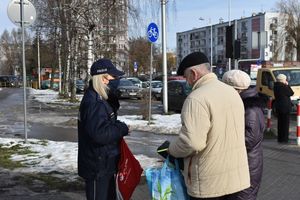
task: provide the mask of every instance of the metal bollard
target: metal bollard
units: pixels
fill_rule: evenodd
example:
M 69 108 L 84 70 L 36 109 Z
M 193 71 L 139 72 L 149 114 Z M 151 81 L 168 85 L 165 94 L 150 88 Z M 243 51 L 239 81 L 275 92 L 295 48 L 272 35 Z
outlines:
M 271 120 L 272 106 L 272 97 L 269 97 L 269 100 L 267 104 L 267 131 L 270 131 L 271 127 Z
M 300 147 L 300 99 L 298 99 L 297 108 L 297 145 L 299 145 Z

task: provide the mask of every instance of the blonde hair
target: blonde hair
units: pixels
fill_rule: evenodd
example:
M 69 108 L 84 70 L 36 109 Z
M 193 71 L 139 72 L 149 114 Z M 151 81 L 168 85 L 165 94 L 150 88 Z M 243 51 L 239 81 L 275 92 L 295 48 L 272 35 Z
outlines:
M 108 94 L 107 94 L 109 89 L 107 85 L 103 83 L 103 78 L 107 76 L 107 74 L 98 74 L 100 75 L 96 75 L 92 76 L 92 82 L 94 90 L 103 98 L 106 100 L 107 98 L 108 100 Z

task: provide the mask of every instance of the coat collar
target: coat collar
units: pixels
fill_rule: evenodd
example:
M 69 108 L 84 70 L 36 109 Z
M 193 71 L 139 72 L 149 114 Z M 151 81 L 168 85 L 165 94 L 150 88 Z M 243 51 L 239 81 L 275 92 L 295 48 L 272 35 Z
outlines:
M 192 90 L 194 90 L 202 86 L 203 85 L 204 85 L 213 80 L 217 80 L 217 76 L 213 73 L 209 73 L 207 74 L 202 77 L 197 81 L 196 82 L 193 87 Z
M 102 96 L 99 95 L 94 89 L 92 85 L 90 85 L 86 92 L 87 92 L 88 95 L 92 97 L 92 99 L 96 99 L 94 100 L 99 101 L 103 100 Z

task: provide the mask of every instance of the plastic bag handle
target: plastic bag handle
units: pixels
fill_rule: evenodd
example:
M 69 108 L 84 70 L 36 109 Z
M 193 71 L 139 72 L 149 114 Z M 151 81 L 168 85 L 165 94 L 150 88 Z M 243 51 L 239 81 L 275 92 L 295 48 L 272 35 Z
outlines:
M 169 155 L 168 155 L 163 165 L 162 169 L 164 172 L 167 168 L 168 166 L 169 168 L 170 164 Z M 174 159 L 175 163 L 175 170 L 179 172 L 180 171 L 179 168 L 179 164 L 177 159 L 176 158 Z

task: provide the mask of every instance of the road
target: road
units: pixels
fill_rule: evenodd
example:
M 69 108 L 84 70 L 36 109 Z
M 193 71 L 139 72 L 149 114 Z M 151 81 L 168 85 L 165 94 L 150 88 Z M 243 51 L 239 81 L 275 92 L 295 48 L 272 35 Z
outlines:
M 52 140 L 63 141 L 76 141 L 77 139 L 76 130 L 69 128 L 63 128 L 58 126 L 54 126 L 49 119 L 56 117 L 66 118 L 72 116 L 76 116 L 76 112 L 69 108 L 63 109 L 59 106 L 50 106 L 44 103 L 40 103 L 30 98 L 27 98 L 27 112 L 28 138 L 48 139 Z M 24 138 L 24 120 L 23 97 L 23 89 L 19 88 L 3 88 L 0 92 L 0 136 L 9 137 L 19 137 Z
M 47 139 L 55 141 L 66 141 L 77 142 L 77 131 L 76 126 L 77 120 L 78 105 L 72 105 L 65 106 L 53 104 L 49 104 L 38 102 L 30 96 L 27 99 L 28 138 L 43 139 Z M 23 90 L 19 88 L 3 88 L 0 92 L 0 136 L 7 137 L 17 137 L 24 138 L 24 121 L 23 98 Z M 133 131 L 126 138 L 134 154 L 141 154 L 146 155 L 149 157 L 159 157 L 156 152 L 156 148 L 166 140 L 172 139 L 173 135 L 157 135 L 152 133 L 137 131 Z M 145 108 L 145 103 L 141 100 L 121 100 L 120 103 L 121 104 L 120 108 L 119 115 L 132 114 L 140 115 L 142 111 L 142 108 Z M 155 114 L 161 113 L 162 107 L 161 103 L 157 101 L 152 104 L 152 113 Z M 62 123 L 57 123 L 57 119 L 61 119 Z

